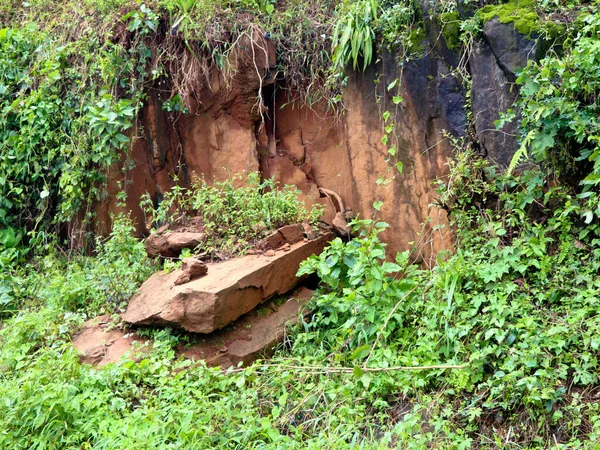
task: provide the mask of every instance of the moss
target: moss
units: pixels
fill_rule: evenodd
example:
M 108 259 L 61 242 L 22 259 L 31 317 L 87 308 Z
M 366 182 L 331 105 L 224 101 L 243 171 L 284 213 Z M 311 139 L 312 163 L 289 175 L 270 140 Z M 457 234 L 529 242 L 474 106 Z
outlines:
M 460 25 L 460 19 L 457 12 L 447 12 L 438 16 L 438 21 L 442 35 L 448 48 L 449 49 L 454 51 L 459 50 L 461 46 L 460 33 L 461 32 Z
M 507 24 L 512 23 L 517 31 L 522 34 L 530 37 L 533 34 L 539 35 L 537 59 L 542 58 L 551 47 L 558 51 L 567 42 L 572 31 L 578 28 L 577 24 L 573 27 L 568 27 L 563 23 L 551 21 L 543 21 L 537 13 L 535 8 L 536 4 L 536 0 L 510 0 L 505 3 L 498 5 L 488 5 L 482 8 L 477 12 L 477 16 L 484 22 L 498 18 L 500 23 Z
M 498 18 L 501 23 L 506 24 L 510 23 L 514 24 L 516 30 L 521 34 L 529 36 L 533 33 L 540 31 L 542 27 L 540 23 L 540 19 L 535 9 L 535 0 L 511 0 L 506 3 L 498 5 L 488 5 L 480 9 L 477 14 L 485 22 Z
M 408 53 L 423 53 L 425 49 L 425 42 L 427 38 L 426 32 L 424 26 L 419 23 L 410 31 L 409 36 L 410 47 L 408 49 Z
M 568 33 L 567 27 L 564 23 L 560 23 L 549 21 L 543 23 L 542 27 L 545 32 L 548 39 L 557 39 L 561 37 L 566 36 Z

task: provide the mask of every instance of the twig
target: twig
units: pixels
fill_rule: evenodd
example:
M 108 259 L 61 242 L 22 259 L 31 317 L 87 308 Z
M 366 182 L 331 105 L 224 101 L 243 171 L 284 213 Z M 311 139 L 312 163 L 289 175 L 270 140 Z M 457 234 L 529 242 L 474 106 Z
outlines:
M 280 369 L 275 371 L 296 370 L 304 370 L 311 374 L 351 373 L 353 373 L 355 369 L 354 367 L 330 367 L 308 366 L 290 366 L 270 364 L 267 364 L 260 367 Z M 381 372 L 402 371 L 440 370 L 466 369 L 469 365 L 432 365 L 430 366 L 400 366 L 381 368 L 361 368 L 362 372 L 377 373 Z M 245 371 L 247 368 L 228 369 L 227 373 L 237 373 Z

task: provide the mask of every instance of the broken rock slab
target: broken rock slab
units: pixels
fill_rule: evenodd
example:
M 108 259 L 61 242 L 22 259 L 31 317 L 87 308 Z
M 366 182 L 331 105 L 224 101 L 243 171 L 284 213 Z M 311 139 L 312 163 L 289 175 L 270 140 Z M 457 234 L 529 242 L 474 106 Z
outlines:
M 305 236 L 304 224 L 292 224 L 281 227 L 257 243 L 256 248 L 260 251 L 267 251 L 276 249 L 286 244 L 292 245 L 302 240 Z
M 298 321 L 303 307 L 311 298 L 314 291 L 302 287 L 288 295 L 284 296 L 285 301 L 280 304 L 278 299 L 274 299 L 244 316 L 225 328 L 210 335 L 189 346 L 181 347 L 180 352 L 185 358 L 195 360 L 204 360 L 208 366 L 218 366 L 225 368 L 236 366 L 241 363 L 246 366 L 261 358 L 271 356 L 277 346 L 284 338 L 287 326 L 294 324 Z M 305 316 L 309 311 L 303 311 Z
M 298 242 L 285 251 L 281 250 L 274 251 L 273 256 L 259 255 L 251 255 L 214 264 L 208 264 L 208 275 L 177 287 L 175 282 L 181 274 L 181 270 L 177 270 L 169 274 L 157 273 L 150 277 L 140 288 L 140 292 L 132 298 L 122 319 L 133 325 L 154 325 L 181 328 L 191 332 L 207 334 L 224 327 L 272 297 L 291 291 L 300 281 L 296 274 L 301 262 L 314 254 L 320 254 L 326 246 L 335 236 L 332 232 L 327 232 L 314 240 L 305 242 Z
M 146 251 L 150 257 L 179 257 L 182 250 L 185 249 L 193 249 L 205 242 L 205 234 L 197 232 L 168 232 L 164 234 L 153 234 L 148 237 L 145 242 Z
M 115 329 L 110 330 L 109 326 L 112 322 L 111 316 L 100 316 L 84 323 L 80 332 L 74 336 L 72 342 L 79 355 L 80 361 L 85 364 L 89 364 L 95 366 L 102 366 L 112 363 L 117 363 L 126 353 L 133 354 L 136 349 L 143 351 L 143 346 L 146 342 L 134 334 Z

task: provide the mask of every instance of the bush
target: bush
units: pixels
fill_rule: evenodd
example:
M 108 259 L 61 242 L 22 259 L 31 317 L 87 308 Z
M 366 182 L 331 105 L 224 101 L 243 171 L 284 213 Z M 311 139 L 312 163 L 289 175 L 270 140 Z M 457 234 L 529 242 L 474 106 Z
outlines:
M 389 400 L 394 391 L 412 399 L 436 391 L 440 400 L 431 399 L 427 416 L 444 428 L 466 433 L 447 441 L 434 433 L 441 442 L 470 442 L 490 417 L 500 414 L 513 429 L 512 443 L 543 446 L 551 442 L 554 426 L 565 430 L 564 442 L 579 437 L 578 415 L 584 413 L 594 416 L 594 434 L 600 430 L 597 401 L 579 394 L 598 384 L 599 316 L 600 285 L 594 275 L 600 267 L 600 242 L 588 228 L 576 225 L 580 210 L 568 188 L 548 186 L 548 179 L 540 171 L 526 172 L 517 178 L 500 176 L 485 162 L 463 155 L 452 169 L 452 185 L 441 190 L 442 198 L 452 204 L 451 217 L 458 230 L 459 245 L 456 253 L 430 272 L 408 265 L 408 254 L 399 254 L 395 263 L 386 262 L 384 248 L 376 236 L 386 224 L 361 223 L 367 226 L 360 237 L 346 244 L 337 240 L 318 257 L 309 258 L 299 273 L 317 273 L 324 283 L 314 303 L 315 315 L 294 343 L 294 352 L 306 358 L 333 358 L 336 364 L 356 367 L 355 374 L 378 404 Z M 459 370 L 391 371 L 374 374 L 370 369 L 400 366 L 445 366 L 466 366 Z M 521 422 L 525 416 L 534 421 L 529 427 Z
M 341 7 L 343 13 L 336 24 L 333 35 L 333 55 L 332 60 L 337 69 L 343 71 L 347 65 L 351 62 L 354 70 L 358 67 L 359 57 L 363 59 L 363 71 L 370 64 L 373 58 L 374 50 L 376 22 L 379 14 L 377 0 L 361 0 L 356 2 L 342 3 Z
M 150 197 L 146 196 L 142 201 L 142 205 L 151 222 L 159 226 L 165 223 L 183 223 L 191 215 L 201 217 L 202 225 L 208 237 L 205 249 L 210 252 L 215 249 L 225 254 L 242 253 L 256 241 L 264 237 L 274 230 L 285 225 L 302 222 L 317 223 L 323 212 L 322 205 L 314 205 L 309 212 L 300 197 L 301 193 L 295 186 L 285 186 L 281 188 L 272 180 L 261 180 L 260 175 L 254 172 L 246 175 L 238 174 L 224 181 L 218 181 L 210 185 L 202 178 L 188 189 L 177 187 L 165 194 L 163 200 L 158 208 L 154 208 Z
M 143 243 L 133 237 L 134 228 L 130 220 L 121 216 L 114 221 L 113 230 L 107 240 L 97 239 L 97 256 L 77 256 L 67 259 L 53 254 L 37 260 L 22 270 L 20 280 L 16 283 L 18 295 L 23 306 L 43 305 L 57 311 L 79 311 L 94 315 L 122 310 L 126 307 L 128 301 L 138 288 L 155 270 L 146 253 Z
M 600 217 L 600 200 L 598 196 L 600 181 L 600 143 L 598 137 L 600 130 L 599 114 L 600 108 L 597 92 L 600 85 L 600 60 L 598 56 L 600 48 L 598 33 L 600 29 L 600 14 L 591 14 L 582 19 L 582 27 L 573 41 L 572 49 L 563 56 L 549 56 L 538 63 L 530 62 L 518 79 L 522 99 L 520 105 L 523 117 L 521 128 L 523 136 L 521 147 L 513 159 L 511 170 L 525 155 L 530 155 L 534 161 L 543 165 L 547 171 L 552 171 L 564 182 L 581 187 L 580 200 L 587 205 L 582 211 L 587 224 L 591 224 L 594 218 Z

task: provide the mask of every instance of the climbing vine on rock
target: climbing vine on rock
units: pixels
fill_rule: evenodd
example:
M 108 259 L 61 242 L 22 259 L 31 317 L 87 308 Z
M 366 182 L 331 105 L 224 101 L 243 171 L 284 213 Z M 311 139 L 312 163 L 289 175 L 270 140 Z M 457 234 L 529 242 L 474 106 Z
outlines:
M 32 25 L 23 28 L 7 28 L 0 31 L 0 59 L 3 69 L 0 73 L 0 111 L 2 115 L 0 128 L 0 225 L 22 233 L 44 230 L 68 220 L 101 195 L 105 169 L 119 161 L 128 147 L 130 138 L 129 134 L 143 97 L 142 84 L 144 77 L 144 68 L 149 56 L 139 48 L 133 49 L 107 41 L 102 41 L 89 30 L 77 40 L 61 45 L 55 36 Z
M 521 89 L 521 101 L 523 141 L 511 164 L 511 170 L 527 155 L 556 173 L 559 178 L 572 184 L 580 184 L 579 199 L 587 205 L 583 212 L 586 222 L 591 223 L 594 217 L 600 217 L 600 200 L 599 196 L 600 176 L 600 134 L 598 89 L 600 85 L 600 40 L 597 35 L 600 28 L 600 15 L 591 15 L 583 19 L 583 26 L 574 41 L 573 49 L 562 57 L 552 55 L 537 63 L 531 62 L 518 79 Z

